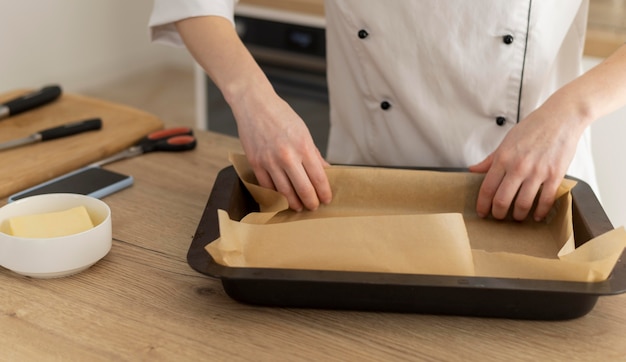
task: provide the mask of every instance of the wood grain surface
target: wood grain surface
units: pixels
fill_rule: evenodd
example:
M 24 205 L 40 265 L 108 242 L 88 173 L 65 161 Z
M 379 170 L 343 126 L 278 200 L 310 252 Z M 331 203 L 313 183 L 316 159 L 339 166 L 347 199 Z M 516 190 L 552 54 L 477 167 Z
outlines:
M 135 185 L 104 199 L 112 209 L 114 242 L 111 252 L 102 260 L 84 272 L 70 277 L 46 280 L 30 279 L 0 268 L 0 360 L 74 360 L 107 361 L 115 360 L 200 361 L 386 361 L 392 360 L 467 361 L 515 360 L 520 361 L 613 361 L 626 359 L 626 295 L 601 297 L 594 309 L 584 317 L 568 321 L 551 322 L 426 315 L 259 307 L 237 303 L 225 295 L 220 282 L 197 273 L 187 265 L 186 255 L 218 171 L 229 164 L 227 157 L 229 151 L 242 152 L 238 141 L 231 137 L 196 131 L 199 141 L 197 150 L 181 153 L 153 153 L 112 164 L 108 168 L 135 176 Z
M 281 0 L 240 0 L 239 3 L 242 4 L 258 6 L 286 11 L 290 11 L 309 15 L 320 16 L 324 16 L 324 0 L 291 0 L 287 1 Z
M 17 148 L 0 151 L 0 197 L 5 197 L 13 193 L 76 169 L 103 158 L 130 146 L 148 132 L 162 128 L 163 124 L 157 117 L 142 111 L 118 104 L 73 94 L 63 94 L 58 100 L 43 106 L 5 119 L 0 121 L 0 142 L 21 138 L 48 128 L 86 119 L 98 117 L 102 119 L 103 125 L 101 130 L 87 132 L 63 138 L 28 145 Z M 20 90 L 0 95 L 0 103 L 29 92 L 25 90 Z

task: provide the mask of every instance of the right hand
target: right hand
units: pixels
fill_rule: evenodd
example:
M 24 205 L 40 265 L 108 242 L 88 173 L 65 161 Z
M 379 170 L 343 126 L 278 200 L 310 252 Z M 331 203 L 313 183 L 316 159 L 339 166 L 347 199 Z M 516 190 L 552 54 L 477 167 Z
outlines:
M 286 196 L 290 208 L 300 211 L 304 208 L 314 210 L 322 203 L 330 202 L 332 194 L 324 168 L 327 164 L 314 144 L 306 125 L 290 106 L 277 95 L 266 76 L 241 41 L 230 21 L 220 16 L 200 16 L 185 19 L 177 22 L 176 27 L 193 56 L 220 89 L 231 108 L 236 119 L 242 146 L 261 186 L 274 189 Z
M 324 159 L 315 145 L 308 129 L 304 122 L 292 108 L 272 90 L 270 93 L 250 91 L 240 97 L 231 107 L 237 120 L 239 136 L 245 153 L 258 181 L 261 186 L 276 190 L 285 196 L 291 209 L 300 211 L 304 208 L 314 211 L 321 204 L 326 204 L 331 201 L 332 191 L 323 167 L 330 166 Z

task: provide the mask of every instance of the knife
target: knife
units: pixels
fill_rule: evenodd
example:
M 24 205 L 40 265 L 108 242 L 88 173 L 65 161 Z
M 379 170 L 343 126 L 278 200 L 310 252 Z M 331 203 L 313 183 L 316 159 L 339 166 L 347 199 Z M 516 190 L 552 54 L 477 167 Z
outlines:
M 56 85 L 52 85 L 16 98 L 6 102 L 0 105 L 0 120 L 43 105 L 51 102 L 57 99 L 61 94 L 61 88 Z
M 38 142 L 51 140 L 76 134 L 92 130 L 99 130 L 102 126 L 102 122 L 100 118 L 91 119 L 70 123 L 39 131 L 23 138 L 7 141 L 0 144 L 0 151 L 33 143 Z

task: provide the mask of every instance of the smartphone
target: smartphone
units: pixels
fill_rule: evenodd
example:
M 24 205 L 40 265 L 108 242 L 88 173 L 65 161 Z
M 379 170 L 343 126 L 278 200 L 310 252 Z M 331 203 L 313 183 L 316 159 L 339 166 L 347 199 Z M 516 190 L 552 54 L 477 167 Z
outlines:
M 133 177 L 98 167 L 92 166 L 88 166 L 19 192 L 9 197 L 8 202 L 15 201 L 27 197 L 41 194 L 58 193 L 74 193 L 86 195 L 98 198 L 106 196 L 132 185 L 133 181 Z

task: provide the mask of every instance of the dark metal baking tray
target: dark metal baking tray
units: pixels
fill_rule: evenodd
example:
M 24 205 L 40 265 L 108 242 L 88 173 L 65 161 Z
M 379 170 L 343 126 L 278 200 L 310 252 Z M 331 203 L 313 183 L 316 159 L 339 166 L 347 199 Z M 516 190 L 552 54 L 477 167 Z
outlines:
M 217 209 L 227 210 L 232 219 L 239 220 L 248 213 L 258 210 L 258 206 L 239 179 L 233 167 L 229 166 L 220 171 L 212 189 L 210 196 L 187 255 L 188 264 L 198 272 L 221 280 L 225 292 L 232 298 L 240 302 L 264 306 L 421 313 L 544 320 L 560 320 L 577 318 L 586 314 L 592 310 L 600 296 L 619 294 L 626 291 L 626 252 L 622 254 L 609 278 L 605 281 L 590 283 L 543 280 L 398 274 L 383 273 L 228 267 L 216 263 L 204 248 L 219 236 Z M 579 181 L 572 191 L 574 233 L 577 246 L 613 228 L 592 190 L 586 183 Z M 446 171 L 450 169 L 434 169 Z

